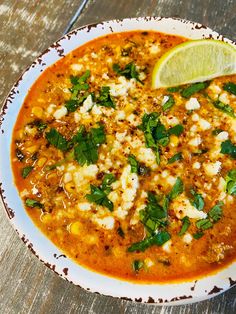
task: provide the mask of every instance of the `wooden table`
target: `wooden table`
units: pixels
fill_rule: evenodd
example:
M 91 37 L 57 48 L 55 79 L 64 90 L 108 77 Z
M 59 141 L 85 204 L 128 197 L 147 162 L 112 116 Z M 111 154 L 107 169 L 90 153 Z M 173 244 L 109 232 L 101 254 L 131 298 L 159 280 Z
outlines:
M 22 0 L 0 0 L 0 65 L 1 69 L 0 82 L 0 99 L 3 101 L 12 85 L 27 65 L 31 64 L 35 57 L 63 34 L 73 28 L 103 20 L 118 18 L 155 15 L 160 16 L 176 16 L 200 22 L 212 28 L 231 39 L 236 40 L 236 0 L 158 0 L 93 0 L 63 0 L 32 1 Z M 4 314 L 11 313 L 84 313 L 112 314 L 117 313 L 201 313 L 236 313 L 236 287 L 216 298 L 196 304 L 177 307 L 158 307 L 150 305 L 137 304 L 94 294 L 85 291 L 63 280 L 44 266 L 23 244 L 11 227 L 2 207 L 0 211 L 0 313 Z

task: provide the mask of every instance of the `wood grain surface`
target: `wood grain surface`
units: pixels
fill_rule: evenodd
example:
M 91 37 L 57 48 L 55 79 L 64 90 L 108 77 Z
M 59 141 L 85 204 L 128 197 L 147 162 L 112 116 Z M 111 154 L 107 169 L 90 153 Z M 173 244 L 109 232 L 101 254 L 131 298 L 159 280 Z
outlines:
M 26 66 L 30 64 L 35 58 L 39 54 L 63 34 L 66 30 L 86 24 L 104 20 L 120 18 L 151 15 L 176 16 L 200 22 L 210 27 L 236 41 L 236 0 L 178 0 L 161 0 L 157 1 L 151 0 L 86 0 L 78 1 L 60 0 L 34 1 L 20 0 L 0 0 L 0 66 L 1 70 L 0 83 L 0 99 L 2 103 L 10 88 Z M 191 305 L 170 307 L 160 307 L 149 305 L 138 304 L 90 293 L 85 291 L 66 282 L 49 270 L 28 250 L 17 236 L 5 215 L 4 210 L 0 205 L 0 314 L 17 313 L 48 313 L 115 314 L 163 313 L 182 314 L 217 313 L 221 314 L 236 313 L 236 287 L 217 297 L 210 300 Z

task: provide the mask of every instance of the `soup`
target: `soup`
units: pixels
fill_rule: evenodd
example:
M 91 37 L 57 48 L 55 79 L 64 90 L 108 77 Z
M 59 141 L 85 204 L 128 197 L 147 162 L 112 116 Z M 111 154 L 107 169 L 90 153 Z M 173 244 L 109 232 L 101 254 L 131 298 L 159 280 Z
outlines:
M 151 31 L 136 31 L 109 35 L 94 40 L 75 50 L 44 71 L 29 91 L 17 119 L 13 134 L 11 156 L 15 182 L 27 213 L 42 232 L 69 257 L 79 264 L 97 272 L 127 280 L 152 283 L 188 280 L 209 274 L 223 268 L 234 260 L 236 255 L 236 164 L 236 123 L 234 110 L 236 106 L 235 86 L 236 76 L 221 77 L 211 81 L 166 89 L 152 90 L 151 85 L 152 71 L 157 60 L 167 51 L 188 39 Z

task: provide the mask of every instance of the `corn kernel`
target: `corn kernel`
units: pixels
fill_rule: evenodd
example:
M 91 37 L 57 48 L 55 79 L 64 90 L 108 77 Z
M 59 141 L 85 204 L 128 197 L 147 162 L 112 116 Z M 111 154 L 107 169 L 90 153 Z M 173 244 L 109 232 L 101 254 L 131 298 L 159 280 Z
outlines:
M 40 168 L 41 167 L 46 163 L 47 159 L 48 158 L 42 157 L 38 160 L 37 164 Z
M 21 129 L 17 131 L 16 134 L 16 138 L 22 139 L 24 134 L 24 131 Z
M 51 214 L 45 213 L 44 213 L 40 216 L 40 220 L 44 223 L 47 224 L 51 222 L 52 220 Z
M 170 145 L 173 147 L 177 147 L 179 143 L 179 140 L 177 136 L 175 135 L 171 135 L 170 138 Z
M 79 235 L 81 232 L 82 226 L 81 222 L 77 221 L 77 222 L 72 223 L 69 228 L 70 233 L 72 233 L 74 235 Z
M 76 189 L 75 190 L 75 186 L 73 182 L 69 182 L 65 184 L 65 189 L 70 193 L 75 193 Z
M 36 106 L 32 108 L 32 114 L 33 114 L 38 118 L 42 118 L 43 114 L 43 109 L 40 107 Z
M 37 145 L 32 145 L 34 146 L 30 146 L 24 149 L 26 150 L 26 151 L 30 153 L 33 153 L 37 151 L 38 147 Z
M 133 104 L 127 104 L 124 109 L 125 113 L 128 114 L 132 113 L 134 111 L 135 107 Z

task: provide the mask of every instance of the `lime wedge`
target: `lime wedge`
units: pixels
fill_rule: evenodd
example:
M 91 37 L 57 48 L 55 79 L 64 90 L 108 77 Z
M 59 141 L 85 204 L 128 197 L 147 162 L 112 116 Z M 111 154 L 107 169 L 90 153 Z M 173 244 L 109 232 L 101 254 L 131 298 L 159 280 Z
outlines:
M 168 87 L 172 87 L 184 84 L 191 83 L 200 82 L 212 79 L 216 77 L 234 74 L 236 73 L 236 48 L 229 44 L 221 41 L 208 39 L 198 40 L 188 41 L 176 46 L 163 55 L 155 64 L 152 76 L 152 88 Z

